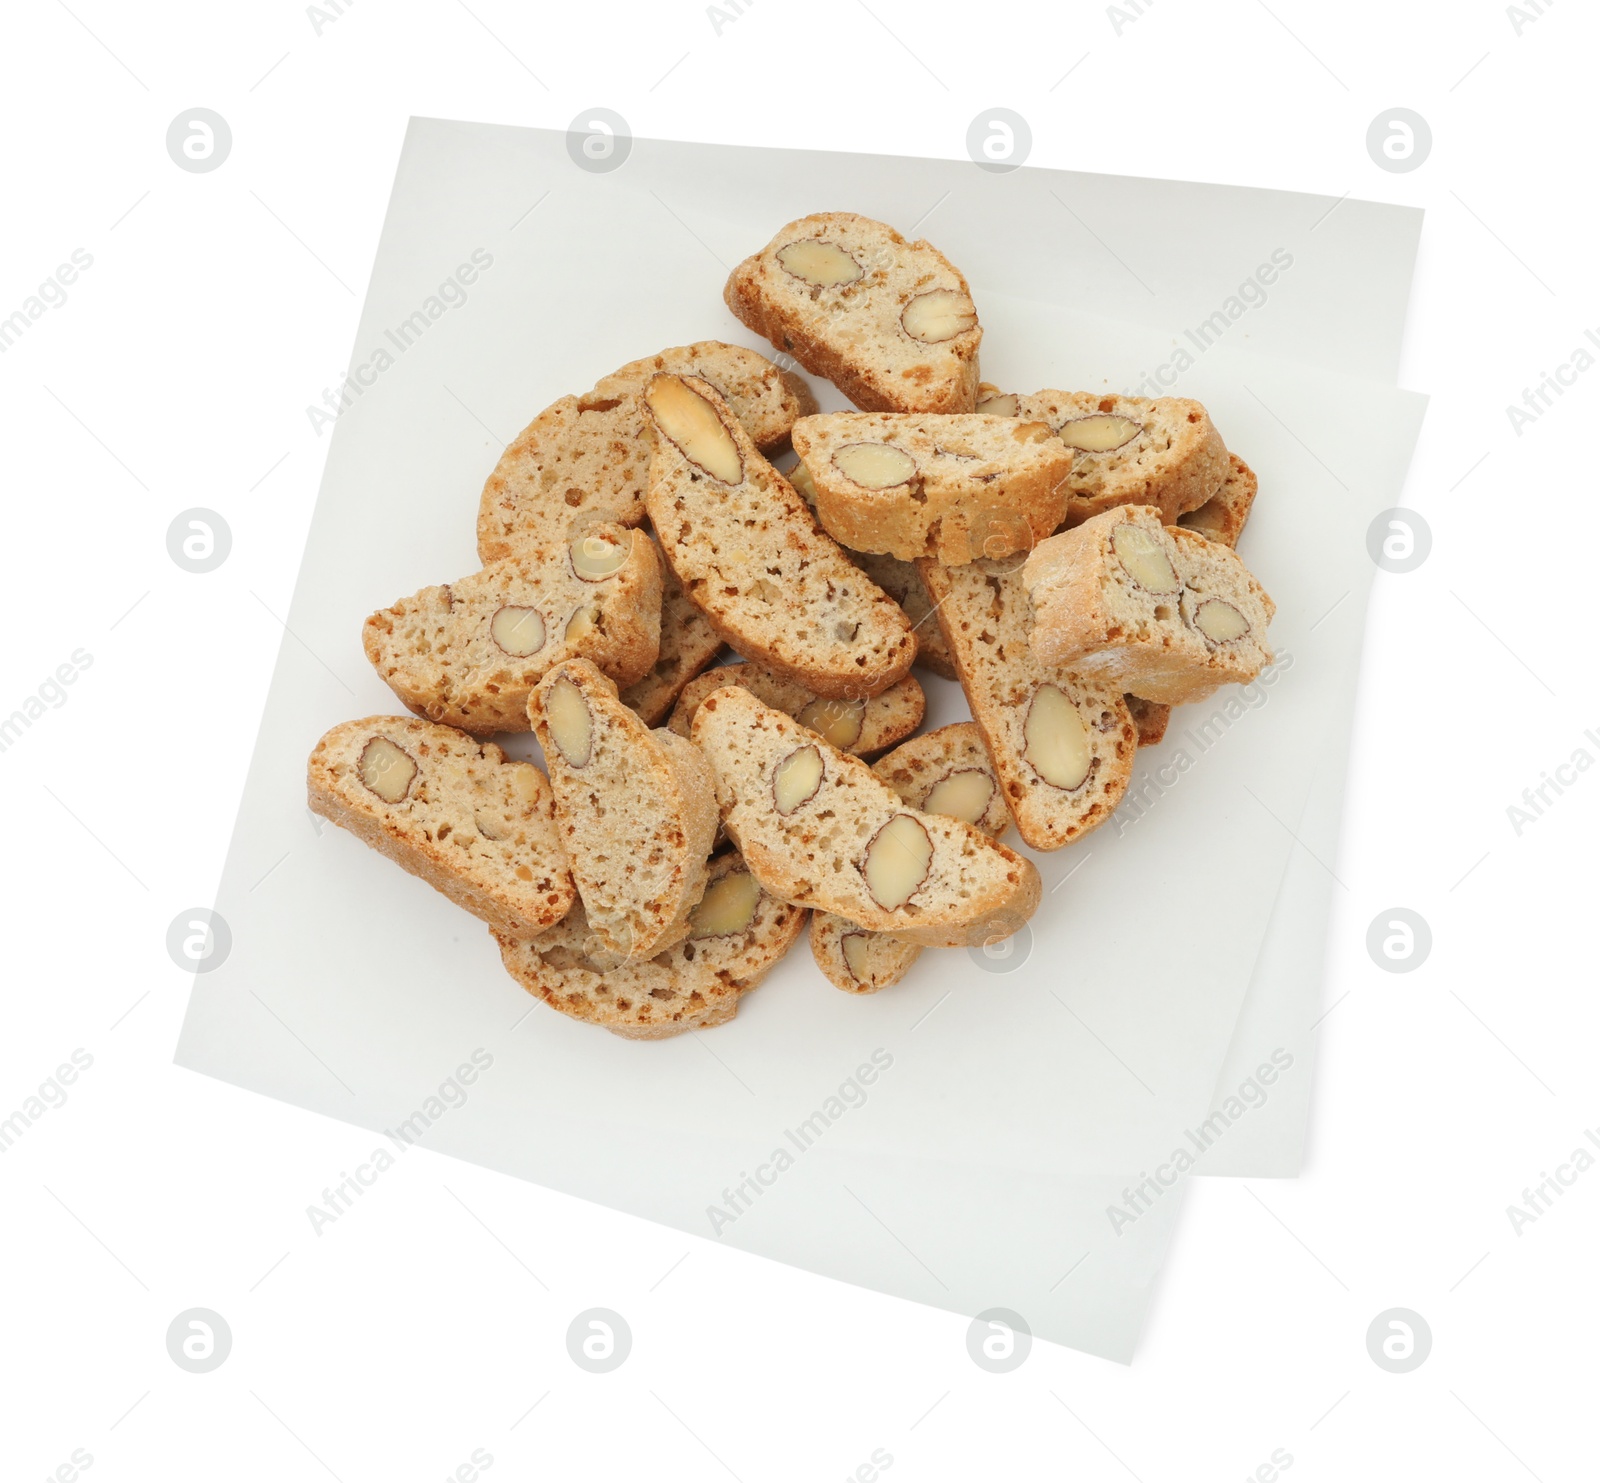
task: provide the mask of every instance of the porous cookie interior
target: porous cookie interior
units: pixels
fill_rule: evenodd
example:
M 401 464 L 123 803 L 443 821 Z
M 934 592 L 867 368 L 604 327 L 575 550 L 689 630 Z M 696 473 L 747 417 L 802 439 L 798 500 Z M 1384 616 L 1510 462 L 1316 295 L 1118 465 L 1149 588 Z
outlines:
M 811 919 L 810 942 L 814 961 L 831 983 L 846 992 L 860 994 L 874 993 L 901 981 L 920 956 L 923 948 L 882 933 L 870 931 L 832 913 L 814 912 Z
M 726 826 L 769 888 L 796 902 L 830 910 L 878 930 L 915 931 L 921 927 L 976 920 L 992 905 L 1003 905 L 1027 890 L 1025 863 L 972 830 L 943 818 L 908 814 L 900 797 L 860 762 L 815 741 L 814 735 L 768 708 L 739 688 L 717 691 L 702 704 L 694 729 L 695 738 L 712 759 Z M 886 826 L 902 817 L 916 819 L 932 847 L 914 892 L 905 901 L 887 908 L 869 887 L 870 849 Z M 813 790 L 796 802 L 784 798 L 780 778 L 787 761 L 808 746 L 820 753 L 821 767 Z
M 1034 657 L 1027 642 L 1032 613 L 1020 569 L 1012 558 L 952 568 L 920 563 L 970 704 L 1023 839 L 1038 849 L 1057 849 L 1083 836 L 1108 818 L 1124 794 L 1130 777 L 1137 736 L 1120 691 L 1065 673 L 1046 670 Z M 1080 785 L 1069 789 L 1049 782 L 1029 753 L 1028 716 L 1042 686 L 1054 686 L 1080 721 L 1090 752 L 1089 767 Z
M 650 375 L 664 370 L 704 376 L 727 400 L 731 409 L 763 447 L 782 444 L 795 418 L 806 410 L 773 364 L 751 349 L 704 340 L 632 362 L 602 378 L 589 393 L 562 398 L 540 413 L 508 447 L 486 483 L 479 511 L 479 556 L 485 561 L 502 559 L 527 547 L 604 521 L 633 527 L 643 519 L 650 446 L 637 397 Z
M 449 585 L 426 588 L 367 619 L 363 637 L 369 659 L 401 698 L 433 719 L 477 731 L 525 729 L 526 691 L 552 666 L 572 654 L 582 655 L 623 683 L 632 683 L 654 660 L 659 640 L 659 559 L 646 536 L 613 524 L 594 526 L 577 537 L 527 549 L 522 556 L 495 563 Z M 574 566 L 573 547 L 578 547 L 590 579 L 580 578 Z
M 684 382 L 712 407 L 742 458 L 742 479 L 732 484 L 713 476 L 660 433 L 650 492 L 653 521 L 686 593 L 743 653 L 773 668 L 807 670 L 810 689 L 875 693 L 902 676 L 915 651 L 905 615 L 818 528 L 799 495 L 763 458 L 704 383 Z
M 859 405 L 881 409 L 970 410 L 976 383 L 975 358 L 981 334 L 967 285 L 958 271 L 926 241 L 909 242 L 884 223 L 847 213 L 825 213 L 791 222 L 759 253 L 735 269 L 727 291 L 730 305 L 757 329 L 798 354 L 809 369 L 834 379 Z M 906 325 L 908 312 L 915 330 L 927 309 L 948 310 L 964 306 L 970 311 L 969 327 L 950 334 L 954 318 L 934 330 L 943 339 L 918 339 Z M 826 361 L 814 360 L 807 352 L 822 349 Z
M 550 762 L 561 834 L 592 928 L 626 954 L 646 953 L 681 928 L 681 913 L 697 898 L 716 825 L 709 796 L 700 809 L 689 795 L 685 774 L 704 770 L 704 763 L 682 739 L 667 731 L 649 731 L 592 669 L 579 662 L 562 665 L 543 681 L 534 701 L 540 738 Z
M 309 762 L 312 804 L 383 850 L 382 834 L 427 858 L 444 879 L 452 876 L 502 902 L 532 926 L 557 921 L 573 899 L 571 885 L 550 814 L 549 784 L 532 763 L 508 762 L 498 746 L 481 744 L 453 729 L 403 717 L 373 717 L 337 726 L 320 741 Z M 444 890 L 443 878 L 429 881 Z M 372 827 L 357 827 L 363 817 Z

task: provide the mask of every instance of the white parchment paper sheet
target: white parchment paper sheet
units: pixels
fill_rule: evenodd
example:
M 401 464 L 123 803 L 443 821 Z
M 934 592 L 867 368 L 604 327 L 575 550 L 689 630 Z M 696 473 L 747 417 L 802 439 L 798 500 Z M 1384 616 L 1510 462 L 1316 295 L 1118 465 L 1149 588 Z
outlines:
M 397 709 L 360 654 L 359 623 L 369 610 L 421 585 L 471 570 L 476 492 L 500 448 L 538 407 L 634 356 L 697 337 L 747 339 L 719 303 L 725 263 L 765 241 L 776 222 L 826 201 L 912 225 L 899 197 L 907 172 L 887 172 L 881 198 L 858 160 L 847 190 L 823 156 L 783 156 L 781 171 L 730 168 L 751 152 L 706 149 L 696 177 L 683 147 L 639 143 L 615 176 L 587 177 L 567 160 L 558 135 L 430 124 L 412 130 L 358 336 L 354 363 L 367 365 L 420 310 L 427 320 L 340 418 L 217 906 L 233 929 L 232 956 L 196 984 L 178 1053 L 180 1063 L 373 1129 L 398 1128 L 450 1070 L 480 1047 L 494 1058 L 466 1104 L 430 1120 L 427 1146 L 835 1277 L 968 1313 L 999 1304 L 1023 1313 L 1035 1333 L 1120 1359 L 1129 1357 L 1179 1200 L 1175 1187 L 1123 1224 L 1106 1214 L 1207 1112 L 1276 897 L 1348 665 L 1359 646 L 1371 514 L 1398 501 L 1422 400 L 1377 385 L 1215 346 L 1184 374 L 1183 392 L 1202 397 L 1264 483 L 1247 555 L 1281 605 L 1273 637 L 1293 660 L 1223 724 L 1180 711 L 1169 742 L 1140 758 L 1158 781 L 1139 817 L 1041 862 L 1049 895 L 1011 972 L 991 973 L 966 953 L 932 953 L 899 990 L 856 1001 L 825 984 L 802 949 L 785 961 L 727 1028 L 658 1045 L 624 1044 L 535 1005 L 505 976 L 483 927 L 303 807 L 303 761 L 318 734 L 342 718 Z M 987 325 L 985 372 L 1016 386 L 1126 384 L 1172 355 L 1173 336 L 1029 301 L 1038 262 L 1006 271 L 1002 246 L 1017 235 L 990 203 L 987 254 L 948 244 L 970 275 Z M 429 318 L 428 301 L 475 249 L 492 258 L 459 304 Z

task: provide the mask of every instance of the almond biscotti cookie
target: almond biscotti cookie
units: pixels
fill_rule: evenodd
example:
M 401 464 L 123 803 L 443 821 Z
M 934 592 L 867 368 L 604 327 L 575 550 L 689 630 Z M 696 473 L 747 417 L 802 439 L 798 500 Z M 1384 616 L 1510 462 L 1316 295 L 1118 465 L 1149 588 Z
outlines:
M 861 698 L 882 692 L 905 675 L 915 655 L 915 640 L 904 612 L 863 574 L 817 525 L 798 492 L 765 460 L 716 390 L 701 379 L 662 374 L 649 381 L 643 398 L 656 435 L 646 502 L 665 555 L 688 594 L 726 641 L 744 657 L 822 697 Z
M 737 685 L 715 691 L 700 704 L 692 735 L 712 766 L 725 827 L 763 887 L 783 900 L 837 914 L 873 931 L 887 931 L 925 946 L 965 946 L 983 943 L 1026 922 L 1039 903 L 1040 881 L 1036 867 L 969 824 L 912 809 L 863 762 L 842 752 Z
M 922 811 L 960 820 L 999 840 L 1012 825 L 1003 790 L 979 728 L 973 721 L 950 724 L 909 740 L 873 764 L 873 772 L 893 789 L 907 804 Z
M 880 588 L 898 603 L 911 623 L 918 644 L 915 663 L 944 678 L 954 680 L 956 676 L 941 631 L 932 616 L 932 604 L 914 564 L 888 555 L 856 552 L 843 547 L 852 561 Z M 797 463 L 784 475 L 814 513 L 817 505 L 816 486 L 804 463 Z
M 671 566 L 663 560 L 659 656 L 647 675 L 621 690 L 621 699 L 651 727 L 663 724 L 685 686 L 717 658 L 723 647 L 722 639 L 699 608 L 690 601 Z
M 1206 503 L 1220 489 L 1229 471 L 1228 452 L 1201 403 L 1181 398 L 1149 399 L 1047 389 L 1030 395 L 1003 394 L 986 383 L 980 390 L 979 411 L 1047 422 L 1077 455 L 1066 485 L 1068 498 L 1065 523 L 1073 526 L 1116 505 L 1155 504 L 1168 522 Z
M 1230 453 L 1228 475 L 1221 489 L 1204 505 L 1179 517 L 1178 526 L 1234 549 L 1248 519 L 1257 492 L 1258 482 L 1255 474 L 1237 455 Z M 1128 695 L 1129 706 L 1139 733 L 1140 747 L 1154 746 L 1165 738 L 1171 707 Z
M 564 918 L 575 898 L 574 884 L 555 827 L 550 784 L 532 763 L 508 761 L 499 746 L 479 742 L 456 730 L 409 717 L 376 716 L 337 725 L 320 739 L 307 762 L 309 808 L 342 827 L 509 938 L 530 937 L 548 929 Z
M 755 988 L 795 942 L 807 918 L 806 911 L 779 901 L 763 890 L 735 851 L 712 860 L 706 892 L 690 915 L 687 939 L 649 959 L 621 959 L 591 930 L 580 901 L 565 920 L 532 943 L 495 934 L 506 969 L 524 988 L 562 1013 L 629 1039 L 653 1040 L 725 1023 L 733 1018 L 742 995 Z
M 1046 670 L 1028 648 L 1031 609 L 1016 559 L 947 568 L 926 560 L 919 564 L 975 721 L 981 730 L 1021 837 L 1033 848 L 1049 852 L 1075 842 L 1107 820 L 1129 786 L 1138 739 L 1120 686 L 1110 686 L 1075 675 Z
M 814 911 L 810 914 L 809 943 L 814 963 L 828 981 L 843 992 L 860 995 L 875 993 L 901 982 L 920 957 L 925 948 L 883 932 L 871 931 L 833 913 Z
M 642 521 L 650 448 L 641 421 L 638 392 L 651 375 L 661 371 L 692 373 L 714 385 L 761 449 L 782 447 L 796 418 L 815 408 L 808 388 L 754 351 L 715 341 L 702 341 L 632 362 L 600 380 L 587 395 L 563 397 L 539 414 L 506 450 L 484 486 L 478 520 L 478 556 L 486 563 L 512 556 L 531 544 L 542 545 L 601 522 L 633 526 Z
M 537 686 L 529 703 L 529 716 L 546 757 L 555 798 L 556 823 L 592 932 L 613 952 L 632 959 L 648 958 L 684 939 L 690 913 L 705 890 L 708 860 L 719 821 L 711 770 L 694 746 L 668 730 L 650 730 L 618 697 L 615 685 L 585 660 L 573 659 L 556 666 Z
M 1202 506 L 1179 517 L 1176 522 L 1179 527 L 1231 548 L 1235 548 L 1250 514 L 1258 489 L 1257 475 L 1236 455 L 1230 454 L 1228 475 L 1219 491 Z
M 1028 640 L 1040 664 L 1065 669 L 1160 703 L 1178 704 L 1205 698 L 1225 683 L 1251 681 L 1273 659 L 1265 634 L 1276 605 L 1231 549 L 1178 527 L 1164 527 L 1158 509 L 1124 505 L 1040 544 L 1028 558 L 1022 573 L 1035 616 Z
M 907 742 L 875 763 L 872 770 L 914 808 L 968 822 L 997 840 L 1010 827 L 1011 817 L 977 726 L 969 722 L 947 726 Z M 809 944 L 818 967 L 835 986 L 849 993 L 873 993 L 900 981 L 922 952 L 922 947 L 882 933 L 870 932 L 832 913 L 812 912 Z
M 978 382 L 978 355 L 982 332 L 966 279 L 927 241 L 909 242 L 886 224 L 851 213 L 822 213 L 790 222 L 760 251 L 740 263 L 730 275 L 723 294 L 729 308 L 747 326 L 793 356 L 804 368 L 829 380 L 858 407 L 868 411 L 971 412 Z
M 480 735 L 528 729 L 527 701 L 533 687 L 549 669 L 569 656 L 584 657 L 620 685 L 630 685 L 648 673 L 657 660 L 661 633 L 661 562 L 655 545 L 645 533 L 615 525 L 597 525 L 572 538 L 525 548 L 522 556 L 495 563 L 450 585 L 428 587 L 367 618 L 362 639 L 369 660 L 402 702 L 419 715 Z
M 858 756 L 873 756 L 912 734 L 922 722 L 926 702 L 920 684 L 909 674 L 878 696 L 856 700 L 826 699 L 747 662 L 718 666 L 698 676 L 683 691 L 668 724 L 679 735 L 689 738 L 694 715 L 704 697 L 726 684 L 737 684 L 747 689 L 765 704 L 781 711 L 820 734 L 830 744 Z
M 1045 422 L 975 414 L 917 415 L 856 412 L 823 414 L 799 419 L 791 438 L 816 490 L 816 508 L 823 527 L 848 549 L 909 559 L 927 556 L 951 566 L 1028 549 L 1054 532 L 1066 517 L 1068 481 L 1076 457 Z

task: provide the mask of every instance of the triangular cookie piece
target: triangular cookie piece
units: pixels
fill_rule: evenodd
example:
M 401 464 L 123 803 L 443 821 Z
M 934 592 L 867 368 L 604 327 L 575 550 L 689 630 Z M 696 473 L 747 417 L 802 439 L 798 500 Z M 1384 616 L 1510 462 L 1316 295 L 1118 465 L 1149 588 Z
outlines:
M 960 819 L 999 839 L 1012 823 L 999 782 L 975 723 L 967 722 L 946 726 L 904 743 L 872 765 L 875 774 L 894 789 L 907 804 L 924 812 Z M 832 913 L 812 912 L 809 943 L 817 966 L 836 987 L 855 994 L 874 993 L 901 980 L 924 950 L 920 946 L 882 933 L 872 932 Z
M 1021 837 L 1033 848 L 1049 852 L 1075 842 L 1109 819 L 1131 780 L 1138 738 L 1121 689 L 1048 670 L 1032 653 L 1027 641 L 1032 614 L 1016 557 L 949 568 L 925 560 L 919 564 L 975 721 L 981 730 Z
M 549 768 L 560 838 L 585 907 L 589 928 L 612 952 L 629 959 L 645 959 L 683 940 L 689 931 L 688 916 L 706 888 L 707 866 L 719 820 L 710 768 L 693 745 L 668 730 L 650 730 L 618 697 L 616 687 L 589 662 L 575 658 L 558 665 L 537 685 L 528 712 Z
M 1171 705 L 1204 699 L 1224 684 L 1249 682 L 1273 660 L 1265 635 L 1276 605 L 1231 548 L 1178 527 L 1164 527 L 1158 510 L 1147 506 L 1124 506 L 1043 542 L 1028 558 L 1021 573 L 1034 613 L 1029 642 L 1035 656 L 1047 667 L 1068 669 L 1152 701 Z
M 410 717 L 376 716 L 337 725 L 319 740 L 308 762 L 308 801 L 311 809 L 347 830 L 508 937 L 528 937 L 545 931 L 564 917 L 575 899 L 575 889 L 554 824 L 551 788 L 544 774 L 531 763 L 508 761 L 498 745 L 480 743 L 456 730 Z
M 427 718 L 481 735 L 528 730 L 527 703 L 533 687 L 548 670 L 568 657 L 585 657 L 620 685 L 633 684 L 657 662 L 661 630 L 661 563 L 657 549 L 645 532 L 598 524 L 578 536 L 526 548 L 521 556 L 497 562 L 449 585 L 427 587 L 366 619 L 363 646 L 379 675 L 408 707 Z
M 1047 423 L 1077 456 L 1064 485 L 1067 496 L 1066 524 L 1075 525 L 1115 506 L 1129 504 L 1157 505 L 1168 523 L 1206 503 L 1221 487 L 1230 469 L 1227 451 L 1205 408 L 1195 400 L 1176 398 L 1147 399 L 1094 393 L 1045 390 L 1029 395 L 1005 394 L 986 384 L 980 388 L 979 411 Z
M 765 248 L 740 263 L 728 278 L 723 297 L 736 317 L 814 373 L 826 378 L 863 411 L 972 412 L 978 383 L 978 355 L 982 332 L 966 279 L 946 258 L 926 241 L 909 242 L 887 224 L 850 213 L 824 213 L 802 218 L 783 227 Z
M 1045 422 L 971 414 L 894 414 L 857 412 L 823 414 L 801 419 L 793 428 L 793 443 L 816 491 L 816 507 L 822 526 L 848 549 L 910 560 L 927 556 L 949 565 L 1026 550 L 1053 533 L 1065 519 L 1074 454 Z
M 643 518 L 650 445 L 642 427 L 637 393 L 650 376 L 664 370 L 699 375 L 716 387 L 760 448 L 782 447 L 796 418 L 815 408 L 809 390 L 799 378 L 785 374 L 756 351 L 715 341 L 702 341 L 632 362 L 600 380 L 588 394 L 561 398 L 538 415 L 507 448 L 483 487 L 478 522 L 478 553 L 486 564 L 601 522 L 636 526 Z
M 1015 932 L 1037 909 L 1041 887 L 1036 867 L 971 824 L 912 808 L 862 761 L 826 744 L 819 736 L 735 685 L 708 695 L 697 712 L 692 735 L 712 766 L 725 828 L 764 887 L 782 900 L 834 913 L 872 931 L 886 931 L 925 946 L 970 946 Z
M 643 396 L 656 435 L 647 495 L 651 521 L 665 555 L 689 597 L 740 655 L 822 697 L 861 698 L 882 692 L 905 675 L 915 656 L 915 642 L 905 613 L 861 572 L 818 526 L 799 494 L 765 459 L 715 389 L 701 379 L 662 374 L 651 379 Z

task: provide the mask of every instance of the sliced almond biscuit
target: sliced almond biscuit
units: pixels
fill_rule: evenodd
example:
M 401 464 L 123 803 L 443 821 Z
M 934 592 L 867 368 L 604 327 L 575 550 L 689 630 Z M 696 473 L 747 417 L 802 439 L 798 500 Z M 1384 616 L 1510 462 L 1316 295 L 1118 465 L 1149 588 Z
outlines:
M 1258 478 L 1238 455 L 1230 453 L 1228 475 L 1219 491 L 1204 505 L 1179 517 L 1177 526 L 1234 549 L 1249 517 L 1257 492 Z M 1170 706 L 1128 696 L 1129 707 L 1139 731 L 1140 747 L 1154 746 L 1163 740 L 1170 717 Z
M 1048 423 L 1077 457 L 1066 483 L 1066 524 L 1076 525 L 1111 507 L 1128 504 L 1157 505 L 1168 522 L 1206 503 L 1221 487 L 1229 472 L 1228 452 L 1204 407 L 1194 400 L 1175 398 L 1149 399 L 1047 389 L 1030 395 L 1004 394 L 986 383 L 980 390 L 979 411 Z
M 1176 522 L 1179 527 L 1231 548 L 1235 548 L 1246 524 L 1257 493 L 1258 485 L 1257 475 L 1236 455 L 1230 454 L 1228 475 L 1219 491 L 1201 507 L 1180 516 Z
M 917 655 L 915 663 L 944 678 L 954 680 L 956 676 L 941 631 L 932 616 L 932 604 L 914 564 L 889 555 L 856 552 L 846 549 L 846 555 L 879 587 L 899 604 L 911 623 L 917 642 Z M 785 476 L 815 514 L 817 500 L 815 484 L 804 463 L 797 463 Z
M 1107 820 L 1129 786 L 1137 744 L 1136 732 L 1120 687 L 1110 687 L 1078 676 L 1047 670 L 1031 653 L 1027 640 L 1031 611 L 1016 558 L 949 568 L 927 561 L 919 563 L 974 718 L 980 728 L 1022 840 L 1037 850 L 1052 851 L 1075 842 Z
M 875 697 L 856 700 L 826 699 L 749 663 L 735 663 L 708 670 L 686 686 L 668 724 L 676 733 L 689 738 L 694 715 L 705 696 L 727 684 L 739 684 L 770 706 L 790 716 L 816 732 L 834 746 L 858 756 L 873 756 L 912 734 L 922 722 L 925 702 L 921 686 L 909 675 Z
M 900 414 L 856 412 L 803 417 L 794 427 L 792 440 L 817 492 L 816 506 L 822 526 L 848 549 L 910 560 L 926 556 L 950 565 L 1026 550 L 1055 531 L 1066 516 L 1068 479 L 1076 457 L 1045 422 L 972 414 Z
M 506 969 L 524 988 L 562 1013 L 629 1039 L 661 1039 L 733 1020 L 741 997 L 759 984 L 799 937 L 808 913 L 775 899 L 761 888 L 736 852 L 727 852 L 710 862 L 707 891 L 690 915 L 688 938 L 646 960 L 619 959 L 591 929 L 580 901 L 564 921 L 531 943 L 496 934 Z
M 967 946 L 993 940 L 1002 922 L 1012 932 L 1038 907 L 1040 883 L 1036 867 L 970 824 L 912 809 L 863 762 L 830 746 L 814 733 L 736 685 L 708 695 L 696 714 L 692 736 L 712 765 L 725 827 L 763 887 L 782 900 L 843 916 L 858 925 L 928 946 Z
M 509 938 L 534 936 L 561 922 L 576 898 L 574 884 L 555 827 L 551 787 L 544 774 L 531 763 L 508 761 L 499 746 L 479 742 L 456 730 L 409 717 L 376 716 L 337 725 L 319 740 L 308 761 L 309 808 L 336 823 Z
M 573 656 L 586 658 L 616 683 L 628 686 L 650 672 L 657 660 L 661 633 L 662 563 L 654 543 L 644 532 L 600 524 L 578 535 L 538 547 L 445 586 L 428 587 L 367 618 L 362 639 L 370 662 L 403 703 L 419 715 L 478 734 L 528 730 L 527 701 L 535 684 L 553 665 Z
M 1029 640 L 1034 655 L 1046 668 L 1069 670 L 1149 700 L 1174 705 L 1204 698 L 1226 683 L 1251 681 L 1273 659 L 1265 634 L 1276 605 L 1231 549 L 1178 527 L 1164 527 L 1157 508 L 1125 505 L 1045 541 L 1029 556 L 1022 573 L 1034 614 Z
M 915 655 L 915 641 L 905 614 L 819 529 L 800 495 L 762 456 L 715 389 L 702 380 L 663 374 L 649 381 L 643 398 L 656 433 L 647 494 L 650 516 L 665 554 L 689 597 L 740 655 L 822 697 L 859 698 L 881 693 L 905 675 Z
M 807 370 L 827 378 L 857 406 L 867 411 L 971 412 L 978 382 L 978 353 L 982 332 L 967 282 L 958 270 L 926 241 L 909 242 L 886 224 L 851 213 L 822 213 L 789 223 L 760 251 L 740 263 L 730 275 L 723 295 L 730 309 L 747 326 L 796 358 Z
M 902 981 L 925 950 L 921 946 L 881 932 L 869 930 L 833 913 L 813 911 L 810 918 L 809 943 L 814 963 L 831 984 L 847 993 L 862 995 L 876 993 Z
M 872 770 L 915 809 L 962 820 L 999 839 L 1012 824 L 1002 790 L 976 724 L 966 722 L 947 726 L 907 742 L 875 763 Z M 812 912 L 809 944 L 818 967 L 835 986 L 849 993 L 873 993 L 900 981 L 922 952 L 922 947 L 882 933 L 872 932 L 832 913 Z
M 703 613 L 688 598 L 671 566 L 663 560 L 659 656 L 647 675 L 621 691 L 621 699 L 651 727 L 664 723 L 684 687 L 719 656 L 724 646 L 721 638 Z
M 529 703 L 529 715 L 549 766 L 558 829 L 592 932 L 615 954 L 632 959 L 646 959 L 684 939 L 689 930 L 689 915 L 705 890 L 707 862 L 719 822 L 710 768 L 694 746 L 668 730 L 652 730 L 619 700 L 615 685 L 585 660 L 573 659 L 556 666 L 537 686 Z
M 630 363 L 600 380 L 587 395 L 563 397 L 539 414 L 505 451 L 483 488 L 478 521 L 479 557 L 486 563 L 517 554 L 529 545 L 542 545 L 601 522 L 633 526 L 642 521 L 650 450 L 637 398 L 648 377 L 663 370 L 699 375 L 717 388 L 759 447 L 773 450 L 785 444 L 794 421 L 815 407 L 809 389 L 756 352 L 720 342 L 705 340 Z
M 907 804 L 922 811 L 960 820 L 999 840 L 1013 823 L 1000 782 L 977 723 L 969 721 L 948 725 L 909 740 L 873 764 L 873 772 L 896 791 Z

